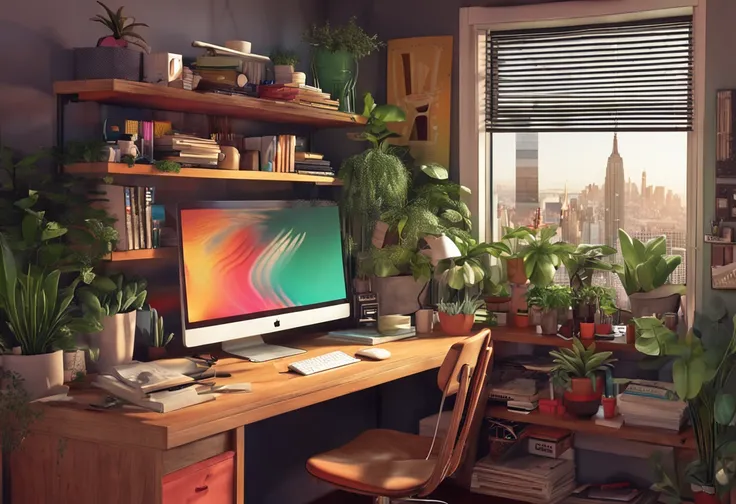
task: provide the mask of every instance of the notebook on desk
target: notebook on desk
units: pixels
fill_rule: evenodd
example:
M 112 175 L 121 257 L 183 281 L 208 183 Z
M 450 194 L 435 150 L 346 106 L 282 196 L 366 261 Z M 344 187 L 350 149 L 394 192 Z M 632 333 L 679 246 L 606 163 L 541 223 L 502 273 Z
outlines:
M 417 331 L 412 327 L 407 329 L 402 329 L 385 333 L 379 333 L 377 329 L 373 328 L 348 329 L 329 332 L 325 338 L 336 341 L 348 343 L 374 346 L 415 336 Z

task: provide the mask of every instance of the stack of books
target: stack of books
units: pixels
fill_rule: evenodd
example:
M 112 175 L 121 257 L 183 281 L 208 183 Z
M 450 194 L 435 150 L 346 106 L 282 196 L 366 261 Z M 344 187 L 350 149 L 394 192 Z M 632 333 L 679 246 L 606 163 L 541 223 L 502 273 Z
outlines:
M 102 185 L 97 189 L 101 200 L 106 200 L 101 204 L 112 218 L 116 219 L 114 226 L 119 235 L 115 247 L 115 251 L 123 251 L 155 248 L 154 231 L 152 209 L 155 199 L 155 187 L 138 187 L 111 185 Z
M 537 409 L 539 397 L 536 380 L 528 378 L 517 378 L 504 383 L 494 384 L 491 387 L 489 398 L 492 401 L 505 403 L 510 411 L 526 413 Z
M 613 504 L 617 503 L 642 504 L 654 504 L 658 502 L 659 496 L 657 492 L 650 490 L 641 490 L 628 486 L 618 486 L 614 484 L 608 488 L 597 486 L 583 485 L 575 489 L 573 493 L 562 501 L 565 504 Z
M 197 73 L 201 78 L 200 84 L 202 88 L 243 88 L 248 82 L 248 80 L 243 72 L 243 62 L 242 58 L 235 56 L 213 55 L 204 55 L 198 57 L 196 61 L 196 67 Z
M 295 150 L 296 146 L 296 137 L 293 135 L 268 135 L 270 136 L 244 138 L 243 143 L 244 149 L 248 151 L 259 151 L 259 167 L 260 171 L 287 173 L 292 173 L 296 172 L 295 164 L 296 162 Z
M 283 84 L 263 85 L 258 87 L 259 97 L 269 99 L 284 101 L 288 101 L 316 108 L 327 110 L 338 110 L 340 101 L 332 99 L 329 93 L 325 93 L 319 88 L 304 84 L 294 83 Z
M 211 394 L 199 395 L 195 386 L 193 378 L 152 363 L 134 363 L 115 367 L 110 375 L 98 375 L 92 385 L 103 390 L 116 397 L 146 409 L 163 413 L 210 401 L 216 398 Z
M 364 328 L 330 331 L 325 338 L 328 339 L 352 344 L 367 345 L 377 345 L 408 338 L 413 337 L 417 334 L 415 327 L 409 327 L 380 332 L 375 328 Z
M 560 458 L 550 458 L 526 454 L 500 461 L 492 461 L 490 457 L 484 458 L 475 465 L 471 481 L 471 492 L 480 494 L 499 497 L 537 504 L 555 504 L 567 497 L 575 489 L 575 465 L 573 459 L 573 450 L 569 450 Z
M 334 176 L 334 171 L 329 160 L 324 160 L 322 155 L 318 154 L 303 152 L 297 152 L 295 155 L 295 172 L 305 174 L 323 176 Z
M 687 416 L 687 403 L 678 398 L 672 383 L 642 380 L 634 380 L 629 383 L 624 392 L 618 395 L 618 409 L 623 418 L 626 425 L 660 428 L 679 432 L 684 424 Z
M 174 87 L 186 90 L 191 90 L 196 89 L 198 83 L 201 77 L 197 76 L 195 80 L 194 72 L 188 67 L 183 67 L 182 74 L 182 79 L 174 80 L 176 81 L 169 82 L 169 87 Z
M 157 160 L 168 160 L 178 162 L 184 166 L 205 167 L 217 167 L 221 152 L 220 147 L 215 140 L 177 133 L 172 133 L 157 138 L 155 144 L 155 155 Z

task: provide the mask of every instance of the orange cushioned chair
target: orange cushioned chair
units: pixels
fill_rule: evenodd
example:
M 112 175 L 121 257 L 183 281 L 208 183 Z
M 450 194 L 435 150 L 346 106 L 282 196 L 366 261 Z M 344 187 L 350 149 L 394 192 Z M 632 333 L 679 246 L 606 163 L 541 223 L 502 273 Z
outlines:
M 453 345 L 441 365 L 438 375 L 438 385 L 443 393 L 442 402 L 446 397 L 457 395 L 445 439 L 437 440 L 437 428 L 433 438 L 384 429 L 368 430 L 343 447 L 309 458 L 306 468 L 312 475 L 346 491 L 375 497 L 375 504 L 389 504 L 393 502 L 442 502 L 422 498 L 434 491 L 444 478 L 452 474 L 460 465 L 464 448 L 468 440 L 471 423 L 479 404 L 492 353 L 490 330 L 486 329 L 479 333 Z

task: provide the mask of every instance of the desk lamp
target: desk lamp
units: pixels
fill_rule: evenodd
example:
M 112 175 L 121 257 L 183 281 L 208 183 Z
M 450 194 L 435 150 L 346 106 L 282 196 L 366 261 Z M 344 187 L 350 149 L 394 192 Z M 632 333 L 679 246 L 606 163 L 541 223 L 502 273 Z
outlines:
M 457 246 L 450 238 L 444 235 L 438 236 L 425 236 L 424 239 L 429 248 L 421 251 L 422 254 L 426 255 L 430 258 L 430 262 L 433 268 L 437 266 L 439 262 L 443 260 L 457 258 L 462 256 L 461 252 Z M 417 298 L 419 309 L 423 308 L 421 298 L 429 282 L 421 290 Z

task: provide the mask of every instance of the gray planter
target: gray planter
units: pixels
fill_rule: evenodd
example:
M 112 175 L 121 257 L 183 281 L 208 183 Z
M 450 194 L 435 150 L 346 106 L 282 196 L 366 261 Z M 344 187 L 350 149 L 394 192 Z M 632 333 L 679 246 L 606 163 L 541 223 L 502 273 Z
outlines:
M 116 47 L 90 47 L 86 48 L 77 48 L 73 49 L 74 63 L 74 80 L 101 79 L 120 79 L 134 81 L 142 81 L 142 63 L 143 53 L 132 49 Z
M 633 317 L 642 317 L 654 315 L 660 316 L 666 313 L 677 313 L 681 297 L 678 291 L 683 287 L 676 285 L 665 285 L 652 291 L 644 293 L 636 293 L 629 296 L 631 312 Z
M 550 310 L 542 313 L 541 320 L 541 326 L 542 334 L 547 335 L 556 335 L 558 331 L 558 310 Z
M 429 289 L 424 289 L 426 282 L 418 282 L 411 276 L 384 277 L 373 277 L 371 280 L 373 292 L 378 294 L 379 310 L 380 315 L 400 314 L 405 315 L 411 314 L 417 311 L 420 307 L 417 302 L 417 298 L 422 291 L 421 303 L 425 304 Z

